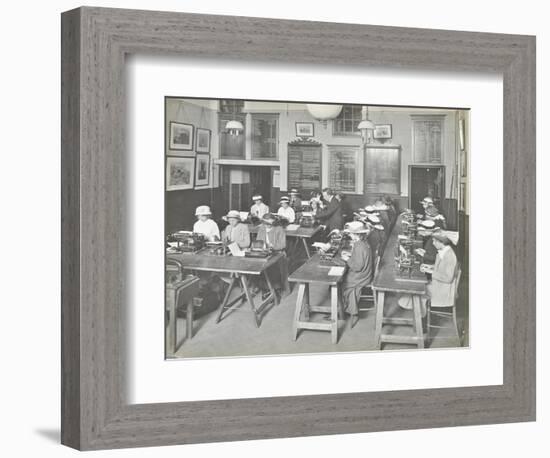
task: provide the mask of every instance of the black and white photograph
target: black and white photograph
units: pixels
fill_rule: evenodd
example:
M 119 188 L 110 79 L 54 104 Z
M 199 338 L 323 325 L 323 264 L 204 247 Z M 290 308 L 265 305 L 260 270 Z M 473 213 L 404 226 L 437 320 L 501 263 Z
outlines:
M 466 179 L 460 176 L 468 150 L 466 137 L 461 145 L 461 123 L 469 123 L 469 108 L 385 106 L 360 104 L 324 104 L 309 102 L 215 99 L 166 96 L 165 113 L 176 114 L 176 123 L 201 125 L 215 132 L 209 155 L 196 154 L 195 189 L 190 185 L 186 158 L 168 158 L 170 170 L 165 202 L 166 358 L 175 359 L 457 348 L 470 346 L 469 257 L 469 208 L 465 199 Z M 254 155 L 268 144 L 270 155 Z M 270 127 L 247 132 L 246 125 Z M 217 173 L 209 178 L 210 160 Z M 172 129 L 172 119 L 166 119 L 166 129 Z
M 169 141 L 169 148 L 172 150 L 176 150 L 191 151 L 193 148 L 193 142 L 194 126 L 190 124 L 181 123 L 175 122 L 170 122 Z
M 373 131 L 373 138 L 378 139 L 391 139 L 392 137 L 392 128 L 391 124 L 382 124 L 380 125 L 376 125 Z
M 195 167 L 196 167 L 195 174 L 195 187 L 207 186 L 209 183 L 210 156 L 207 154 L 196 154 L 196 158 Z
M 314 123 L 308 122 L 296 122 L 296 136 L 299 137 L 313 137 L 314 135 Z
M 197 126 L 196 133 L 196 142 L 195 151 L 198 153 L 210 153 L 211 133 L 211 129 L 204 129 Z
M 194 170 L 195 158 L 168 157 L 166 161 L 166 191 L 193 189 Z

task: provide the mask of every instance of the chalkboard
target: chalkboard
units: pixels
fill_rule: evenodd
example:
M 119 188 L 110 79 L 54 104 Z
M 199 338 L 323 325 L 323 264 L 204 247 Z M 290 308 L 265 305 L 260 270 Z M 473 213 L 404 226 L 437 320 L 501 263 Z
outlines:
M 295 188 L 299 189 L 303 197 L 307 195 L 312 191 L 321 189 L 321 171 L 322 145 L 313 141 L 297 141 L 288 144 L 288 189 Z
M 365 192 L 379 194 L 400 194 L 400 146 L 385 147 L 375 146 L 366 146 L 365 158 L 366 162 L 365 169 Z

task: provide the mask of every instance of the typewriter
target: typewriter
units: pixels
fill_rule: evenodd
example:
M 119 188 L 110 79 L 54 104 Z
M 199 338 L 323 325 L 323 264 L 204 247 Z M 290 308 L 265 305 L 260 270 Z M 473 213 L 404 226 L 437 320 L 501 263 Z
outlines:
M 167 238 L 167 244 L 170 246 L 169 251 L 179 253 L 194 253 L 204 248 L 206 243 L 206 240 L 203 234 L 194 233 L 190 231 L 181 231 L 171 234 Z
M 221 241 L 212 241 L 205 243 L 205 248 L 201 252 L 201 254 L 216 256 L 225 256 L 229 251 L 228 246 Z
M 342 251 L 351 251 L 351 241 L 349 236 L 347 233 L 334 229 L 329 235 L 328 249 L 326 245 L 322 248 L 319 248 L 319 253 L 320 261 L 327 262 L 334 261 L 338 253 Z
M 395 258 L 396 268 L 398 276 L 411 278 L 414 273 L 420 272 L 420 266 L 422 262 L 422 258 L 414 252 L 416 245 L 415 241 L 408 237 L 398 238 L 398 243 L 396 247 Z
M 250 250 L 245 252 L 245 257 L 258 258 L 266 258 L 271 254 L 270 250 L 266 246 L 264 240 L 254 240 L 251 245 Z
M 308 212 L 302 212 L 298 222 L 300 226 L 306 228 L 310 228 L 314 227 L 318 225 L 318 223 L 312 213 Z

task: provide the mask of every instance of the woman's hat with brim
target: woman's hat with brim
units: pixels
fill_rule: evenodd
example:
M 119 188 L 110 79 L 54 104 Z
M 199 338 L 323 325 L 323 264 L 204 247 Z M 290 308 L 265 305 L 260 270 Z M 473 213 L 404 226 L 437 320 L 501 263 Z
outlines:
M 196 208 L 195 215 L 196 216 L 211 216 L 212 214 L 209 206 L 203 205 L 205 206 L 200 206 Z
M 299 193 L 299 191 L 295 188 L 291 189 L 290 192 L 291 196 L 293 194 L 298 195 Z
M 263 199 L 262 195 L 258 194 L 257 194 L 253 196 L 252 199 L 254 201 L 261 200 Z
M 418 223 L 418 224 L 424 228 L 429 229 L 433 229 L 435 226 L 435 222 L 432 220 L 423 220 Z
M 230 210 L 227 215 L 224 216 L 224 219 L 228 220 L 228 219 L 232 218 L 236 219 L 240 221 L 241 219 L 241 217 L 239 211 L 235 210 Z
M 359 221 L 354 221 L 346 224 L 344 231 L 345 232 L 356 234 L 365 233 L 369 232 L 368 228 L 361 222 Z
M 445 235 L 443 231 L 439 231 L 432 234 L 432 236 L 433 238 L 443 243 L 447 244 L 447 245 L 452 243 L 448 236 L 446 235 Z
M 368 221 L 374 224 L 379 224 L 381 221 L 379 217 L 377 215 L 373 214 L 369 214 L 367 217 Z
M 276 221 L 276 216 L 271 213 L 265 213 L 262 218 L 262 222 L 272 224 Z
M 279 203 L 283 203 L 284 202 L 289 203 L 290 201 L 289 197 L 287 196 L 283 196 L 282 198 L 281 196 Z

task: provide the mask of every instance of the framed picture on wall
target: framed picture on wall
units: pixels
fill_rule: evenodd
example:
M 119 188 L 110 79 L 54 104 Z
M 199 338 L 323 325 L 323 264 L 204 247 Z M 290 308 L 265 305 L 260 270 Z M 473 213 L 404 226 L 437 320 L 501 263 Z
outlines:
M 194 126 L 190 124 L 182 123 L 172 121 L 170 122 L 169 137 L 169 149 L 174 150 L 178 150 L 191 151 L 193 148 L 193 142 Z
M 211 129 L 198 128 L 196 129 L 195 150 L 198 153 L 210 153 L 211 135 Z
M 375 127 L 373 131 L 373 138 L 376 139 L 391 139 L 392 137 L 392 125 L 390 124 L 383 124 L 379 125 L 375 125 Z
M 314 135 L 314 123 L 308 122 L 296 122 L 296 136 L 301 137 L 313 137 Z
M 209 176 L 210 158 L 210 154 L 196 154 L 195 173 L 195 187 L 201 187 L 209 185 Z
M 166 190 L 169 191 L 191 189 L 193 189 L 194 183 L 194 172 L 195 158 L 168 157 L 166 163 Z

